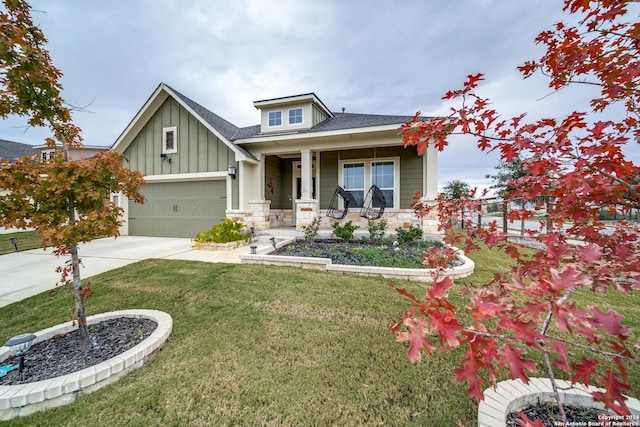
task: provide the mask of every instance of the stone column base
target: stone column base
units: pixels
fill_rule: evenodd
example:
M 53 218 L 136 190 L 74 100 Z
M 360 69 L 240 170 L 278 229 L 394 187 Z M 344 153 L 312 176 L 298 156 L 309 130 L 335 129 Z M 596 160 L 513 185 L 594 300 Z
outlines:
M 302 230 L 303 226 L 307 226 L 318 216 L 319 212 L 319 206 L 317 200 L 308 200 L 296 199 L 296 230 Z

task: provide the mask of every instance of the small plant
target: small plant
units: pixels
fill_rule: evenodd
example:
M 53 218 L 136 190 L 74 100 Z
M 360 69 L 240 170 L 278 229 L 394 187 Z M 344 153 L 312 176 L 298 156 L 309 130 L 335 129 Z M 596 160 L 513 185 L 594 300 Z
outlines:
M 408 230 L 401 228 L 396 228 L 397 236 L 397 240 L 399 244 L 404 246 L 412 244 L 420 240 L 422 240 L 423 236 L 423 230 L 420 228 L 412 225 Z
M 302 227 L 304 231 L 304 239 L 309 242 L 313 242 L 317 238 L 321 221 L 321 217 L 315 217 L 310 224 Z
M 351 241 L 353 238 L 355 230 L 359 229 L 360 227 L 356 225 L 350 220 L 343 225 L 338 222 L 332 223 L 333 233 L 334 235 L 339 238 L 346 242 Z
M 370 242 L 375 244 L 380 242 L 383 238 L 385 234 L 385 231 L 389 223 L 384 219 L 379 220 L 377 221 L 369 219 L 367 222 L 368 225 L 369 237 Z
M 229 218 L 225 218 L 220 224 L 216 225 L 209 230 L 199 232 L 194 240 L 197 243 L 207 243 L 211 242 L 218 243 L 226 243 L 238 241 L 242 241 L 249 242 L 251 239 L 251 235 L 247 231 L 245 224 L 241 222 L 235 221 Z

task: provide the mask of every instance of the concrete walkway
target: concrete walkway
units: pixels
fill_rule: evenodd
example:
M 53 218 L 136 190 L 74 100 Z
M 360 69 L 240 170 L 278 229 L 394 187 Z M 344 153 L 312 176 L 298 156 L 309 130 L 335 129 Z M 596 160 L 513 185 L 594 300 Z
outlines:
M 91 276 L 149 258 L 189 260 L 211 262 L 240 263 L 239 255 L 251 253 L 248 245 L 229 251 L 212 251 L 196 250 L 191 247 L 191 240 L 183 238 L 143 237 L 135 236 L 122 236 L 117 238 L 103 238 L 79 246 L 79 253 L 82 260 L 81 277 L 85 279 Z M 60 276 L 55 270 L 66 261 L 69 257 L 59 258 L 54 256 L 51 250 L 34 249 L 0 256 L 0 307 L 4 306 L 42 292 L 55 288 Z M 256 244 L 258 249 L 271 245 L 267 238 L 261 238 Z

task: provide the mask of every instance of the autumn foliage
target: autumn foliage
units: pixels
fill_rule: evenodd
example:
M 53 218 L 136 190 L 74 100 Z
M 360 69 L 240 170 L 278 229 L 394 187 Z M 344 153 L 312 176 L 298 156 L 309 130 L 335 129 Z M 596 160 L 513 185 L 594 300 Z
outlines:
M 495 276 L 490 283 L 460 287 L 447 278 L 438 277 L 422 299 L 396 288 L 411 300 L 411 307 L 399 322 L 391 327 L 400 341 L 408 341 L 410 360 L 420 360 L 422 350 L 431 355 L 438 349 L 464 348 L 464 357 L 455 373 L 459 382 L 468 382 L 470 395 L 481 400 L 483 387 L 496 383 L 500 369 L 508 369 L 510 377 L 527 381 L 531 374 L 554 378 L 553 367 L 572 381 L 605 388 L 593 396 L 620 415 L 629 413 L 622 394 L 630 392 L 629 375 L 638 375 L 640 342 L 629 342 L 630 328 L 621 315 L 612 310 L 604 312 L 597 307 L 580 307 L 575 300 L 577 292 L 640 292 L 640 229 L 637 223 L 618 221 L 608 232 L 597 214 L 603 209 L 627 212 L 640 205 L 639 167 L 625 154 L 625 147 L 640 142 L 640 24 L 632 2 L 624 0 L 564 0 L 564 11 L 580 20 L 575 26 L 559 23 L 535 39 L 547 49 L 543 57 L 518 67 L 526 78 L 538 72 L 549 78 L 549 87 L 557 91 L 570 84 L 599 89 L 591 101 L 565 117 L 528 121 L 525 114 L 506 119 L 493 109 L 489 100 L 480 96 L 483 74 L 470 75 L 461 89 L 448 92 L 443 99 L 458 101 L 448 115 L 421 122 L 417 116 L 402 127 L 405 146 L 416 145 L 421 152 L 429 144 L 445 150 L 451 135 L 460 134 L 475 136 L 479 150 L 497 152 L 504 163 L 520 157 L 527 174 L 509 185 L 515 189 L 505 197 L 533 201 L 549 200 L 548 230 L 542 222 L 540 232 L 530 236 L 545 248 L 530 255 L 507 239 L 493 222 L 488 228 L 470 227 L 464 234 L 450 232 L 450 211 L 473 216 L 479 207 L 473 197 L 461 200 L 438 200 L 438 209 L 446 241 L 473 252 L 481 243 L 507 252 L 516 262 L 514 267 Z M 448 298 L 450 292 L 461 293 L 469 297 L 469 305 L 456 308 Z M 531 357 L 532 352 L 540 352 L 545 363 L 542 370 Z M 424 216 L 431 204 L 416 203 L 416 212 Z M 530 211 L 513 212 L 511 219 L 534 216 Z M 591 355 L 573 361 L 572 356 L 577 349 Z
M 26 117 L 29 127 L 47 127 L 52 134 L 44 142 L 58 150 L 52 158 L 44 160 L 34 157 L 21 159 L 12 164 L 0 159 L 0 227 L 35 228 L 44 238 L 44 246 L 55 246 L 54 254 L 71 256 L 59 270 L 62 274 L 61 285 L 72 285 L 75 302 L 75 317 L 79 322 L 83 346 L 87 349 L 90 345 L 83 300 L 91 292 L 90 287 L 81 283 L 78 245 L 100 237 L 118 236 L 123 210 L 111 201 L 112 194 L 120 193 L 138 202 L 144 201 L 138 189 L 143 182 L 142 174 L 124 168 L 122 154 L 108 152 L 80 160 L 71 160 L 69 154 L 70 149 L 82 149 L 81 130 L 72 122 L 72 111 L 61 96 L 61 71 L 55 67 L 45 46 L 47 41 L 39 27 L 33 23 L 28 3 L 23 0 L 4 0 L 4 10 L 0 10 L 0 117 L 5 118 L 14 115 Z

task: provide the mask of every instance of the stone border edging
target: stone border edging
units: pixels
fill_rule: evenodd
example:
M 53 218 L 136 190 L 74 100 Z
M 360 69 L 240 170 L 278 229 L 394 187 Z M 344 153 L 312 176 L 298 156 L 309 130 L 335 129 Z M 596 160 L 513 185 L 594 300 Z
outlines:
M 108 312 L 87 317 L 87 324 L 93 324 L 102 321 L 122 317 L 145 318 L 156 321 L 158 326 L 150 336 L 135 346 L 119 355 L 98 364 L 70 374 L 36 382 L 9 386 L 0 386 L 0 421 L 31 414 L 38 411 L 71 403 L 79 394 L 87 394 L 117 381 L 131 371 L 140 368 L 158 352 L 171 335 L 173 322 L 169 314 L 155 310 L 138 309 Z M 35 333 L 36 337 L 34 343 L 42 342 L 56 335 L 70 332 L 78 328 L 71 321 Z M 12 353 L 8 347 L 0 347 L 0 360 L 4 362 Z
M 432 282 L 434 277 L 435 269 L 421 269 L 346 265 L 342 264 L 333 264 L 330 258 L 270 255 L 274 248 L 270 247 L 261 249 L 258 254 L 243 254 L 239 256 L 242 263 L 300 267 L 304 269 L 312 269 L 366 276 L 375 276 L 424 282 Z M 456 249 L 459 258 L 465 261 L 462 265 L 446 269 L 444 275 L 453 279 L 467 277 L 474 273 L 475 264 L 472 260 L 464 255 L 463 251 Z M 296 239 L 285 239 L 277 243 L 278 248 L 287 244 Z
M 555 401 L 550 380 L 546 378 L 530 378 L 528 385 L 519 379 L 498 382 L 496 388 L 489 388 L 484 391 L 484 400 L 480 402 L 478 409 L 478 427 L 501 427 L 506 426 L 506 418 L 511 412 L 533 404 L 537 404 L 539 400 L 543 402 Z M 562 380 L 555 380 L 559 387 L 566 390 L 560 390 L 560 397 L 563 404 L 604 409 L 604 405 L 592 399 L 590 392 L 604 390 L 591 386 L 587 387 L 581 384 L 576 384 L 572 386 L 570 382 Z M 627 396 L 626 403 L 631 413 L 635 416 L 640 416 L 640 400 Z

